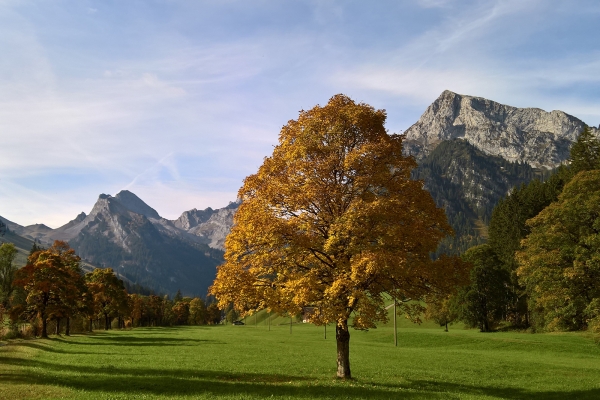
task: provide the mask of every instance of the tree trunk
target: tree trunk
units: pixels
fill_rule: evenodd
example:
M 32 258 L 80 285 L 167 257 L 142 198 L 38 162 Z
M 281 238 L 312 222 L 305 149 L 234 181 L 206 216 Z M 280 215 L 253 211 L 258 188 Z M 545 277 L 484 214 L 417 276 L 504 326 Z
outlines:
M 108 314 L 105 314 L 105 330 L 108 330 L 109 328 L 109 319 Z
M 70 317 L 67 317 L 66 320 L 65 334 L 66 336 L 70 336 Z
M 489 322 L 486 317 L 486 319 L 484 319 L 483 324 L 483 329 L 480 331 L 485 332 L 489 332 L 490 330 L 489 326 Z
M 42 322 L 42 328 L 41 337 L 44 338 L 48 338 L 47 329 L 47 321 L 46 316 L 42 314 L 41 318 Z
M 41 318 L 42 322 L 42 328 L 41 337 L 44 338 L 48 338 L 47 329 L 47 316 L 45 312 L 46 311 L 46 307 L 48 303 L 49 296 L 48 292 L 43 294 L 42 303 L 42 308 L 39 314 Z
M 448 332 L 448 323 L 446 320 L 445 325 L 445 332 Z
M 60 323 L 61 319 L 62 318 L 58 317 L 56 319 L 56 335 L 59 336 L 60 334 Z
M 91 318 L 89 318 L 89 332 L 93 332 L 93 319 Z
M 343 320 L 337 322 L 336 329 L 337 355 L 337 377 L 345 379 L 351 379 L 350 363 L 349 358 L 349 348 L 350 334 L 348 328 L 347 320 Z

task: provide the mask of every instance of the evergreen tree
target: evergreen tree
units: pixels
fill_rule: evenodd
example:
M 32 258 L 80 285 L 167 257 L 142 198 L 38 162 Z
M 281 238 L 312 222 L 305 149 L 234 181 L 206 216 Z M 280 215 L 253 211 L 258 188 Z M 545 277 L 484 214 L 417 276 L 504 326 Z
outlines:
M 174 298 L 173 302 L 176 304 L 182 301 L 183 297 L 181 292 L 178 288 L 178 290 Z
M 17 254 L 17 250 L 13 243 L 3 243 L 0 247 L 0 304 L 5 310 L 8 309 L 9 298 L 13 290 L 13 283 L 16 270 L 13 264 L 13 262 Z
M 511 292 L 511 302 L 508 306 L 506 317 L 508 321 L 517 326 L 529 326 L 529 315 L 527 295 L 516 274 L 517 264 L 514 253 L 520 249 L 521 241 L 530 233 L 530 227 L 526 225 L 526 221 L 536 216 L 545 208 L 557 199 L 559 194 L 566 183 L 571 177 L 571 173 L 568 167 L 561 166 L 544 182 L 533 180 L 529 184 L 514 188 L 512 192 L 505 198 L 500 200 L 494 209 L 490 220 L 488 244 L 511 276 L 509 288 Z
M 495 325 L 501 321 L 504 316 L 504 311 L 510 299 L 510 293 L 507 289 L 511 277 L 489 245 L 485 244 L 468 249 L 462 256 L 463 260 L 473 265 L 470 273 L 471 283 L 461 289 L 455 298 L 453 308 L 463 322 L 472 327 L 478 327 L 481 332 L 490 332 Z
M 42 248 L 38 246 L 37 245 L 36 241 L 34 240 L 32 247 L 30 250 L 29 255 L 30 256 L 36 252 L 42 250 Z
M 570 158 L 569 158 L 572 174 L 574 175 L 581 171 L 586 171 L 600 168 L 600 140 L 593 135 L 589 127 L 585 126 L 575 142 L 572 146 L 570 152 Z

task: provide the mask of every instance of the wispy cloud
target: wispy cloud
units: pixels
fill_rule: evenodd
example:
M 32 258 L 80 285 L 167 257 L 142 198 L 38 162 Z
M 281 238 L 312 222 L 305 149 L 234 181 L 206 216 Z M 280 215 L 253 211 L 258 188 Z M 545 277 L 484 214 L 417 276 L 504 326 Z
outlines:
M 0 133 L 3 155 L 0 159 L 1 215 L 24 224 L 45 221 L 53 225 L 65 223 L 94 202 L 100 192 L 113 194 L 127 186 L 165 216 L 178 216 L 184 209 L 223 205 L 234 199 L 244 176 L 254 172 L 276 142 L 280 127 L 299 112 L 342 92 L 388 110 L 389 119 L 402 130 L 409 126 L 443 89 L 491 98 L 512 105 L 563 109 L 593 124 L 600 123 L 600 44 L 590 39 L 600 35 L 596 19 L 599 5 L 584 0 L 568 7 L 556 1 L 477 0 L 459 1 L 445 0 L 393 1 L 370 4 L 337 1 L 291 2 L 209 2 L 107 3 L 102 6 L 68 0 L 60 8 L 49 2 L 36 3 L 0 0 Z

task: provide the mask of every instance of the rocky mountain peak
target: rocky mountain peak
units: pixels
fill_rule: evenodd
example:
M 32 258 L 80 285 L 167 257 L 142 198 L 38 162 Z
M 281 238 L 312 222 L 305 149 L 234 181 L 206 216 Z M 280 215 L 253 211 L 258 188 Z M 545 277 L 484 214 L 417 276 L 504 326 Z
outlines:
M 534 167 L 555 168 L 568 158 L 570 146 L 586 124 L 582 121 L 561 111 L 547 112 L 538 108 L 518 108 L 498 103 L 484 98 L 464 95 L 445 90 L 427 109 L 418 121 L 405 132 L 405 152 L 415 156 L 419 161 L 425 157 L 443 141 L 457 139 L 465 140 L 486 154 L 501 157 L 511 162 L 525 162 Z M 592 128 L 597 134 L 599 130 Z
M 133 193 L 127 190 L 123 190 L 115 195 L 115 199 L 117 199 L 125 208 L 138 214 L 140 214 L 150 218 L 159 219 L 161 218 L 159 214 L 153 208 L 149 206 L 137 196 Z
M 87 216 L 85 212 L 82 212 L 72 221 L 76 222 L 80 222 L 84 220 Z

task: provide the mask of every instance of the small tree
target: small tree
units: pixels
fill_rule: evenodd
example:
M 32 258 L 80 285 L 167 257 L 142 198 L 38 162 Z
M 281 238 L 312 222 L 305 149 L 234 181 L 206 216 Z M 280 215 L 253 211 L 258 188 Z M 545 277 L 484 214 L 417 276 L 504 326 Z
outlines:
M 230 323 L 232 323 L 238 320 L 238 314 L 234 308 L 231 308 L 226 314 L 226 321 Z
M 190 315 L 189 308 L 189 303 L 183 301 L 179 301 L 181 302 L 176 303 L 172 308 L 175 318 L 175 323 L 178 325 L 184 325 L 188 324 L 189 316 Z
M 0 304 L 6 311 L 9 307 L 9 300 L 13 290 L 13 282 L 17 268 L 12 264 L 18 252 L 13 243 L 3 243 L 0 247 Z
M 66 242 L 56 241 L 48 250 L 38 251 L 29 256 L 27 265 L 17 271 L 15 280 L 15 284 L 23 288 L 27 295 L 25 312 L 31 317 L 38 316 L 42 324 L 41 337 L 47 337 L 47 323 L 48 317 L 76 313 L 76 303 L 75 299 L 81 295 L 79 281 L 82 277 L 79 273 L 79 265 L 80 259 Z
M 206 316 L 207 312 L 206 310 L 206 306 L 203 300 L 198 298 L 195 298 L 191 300 L 189 307 L 189 321 L 190 325 L 202 325 L 206 324 Z
M 219 324 L 221 321 L 221 309 L 219 308 L 217 303 L 211 303 L 207 308 L 207 323 L 213 325 Z
M 445 327 L 445 331 L 448 332 L 448 324 L 452 323 L 456 320 L 458 316 L 456 312 L 454 307 L 452 307 L 452 298 L 449 296 L 445 296 L 441 298 L 436 298 L 430 299 L 427 303 L 427 308 L 425 314 L 425 319 L 432 320 L 437 323 L 441 326 Z
M 419 301 L 430 292 L 447 292 L 466 277 L 466 270 L 460 260 L 443 257 L 434 262 L 429 258 L 442 238 L 452 233 L 443 210 L 438 208 L 421 182 L 410 180 L 411 171 L 417 165 L 413 158 L 402 156 L 402 136 L 387 134 L 384 125 L 387 113 L 365 104 L 357 104 L 344 95 L 336 95 L 324 106 L 301 112 L 298 120 L 292 120 L 282 128 L 278 145 L 255 174 L 246 178 L 239 193 L 242 203 L 235 216 L 235 224 L 226 240 L 225 263 L 218 268 L 217 277 L 211 290 L 223 308 L 232 301 L 239 312 L 250 314 L 265 308 L 281 314 L 296 315 L 306 306 L 316 307 L 309 320 L 318 325 L 335 322 L 336 328 L 338 378 L 350 378 L 349 348 L 350 334 L 348 321 L 352 318 L 354 328 L 366 329 L 388 319 L 384 304 L 388 296 L 398 299 L 404 311 L 414 317 L 422 311 Z
M 462 256 L 465 261 L 473 265 L 470 274 L 471 283 L 460 290 L 457 295 L 456 302 L 457 311 L 460 319 L 472 327 L 479 327 L 481 332 L 489 332 L 502 318 L 510 299 L 510 274 L 503 266 L 489 245 L 485 244 L 468 249 Z
M 126 315 L 128 308 L 128 295 L 124 288 L 123 282 L 116 276 L 111 268 L 102 269 L 98 268 L 91 272 L 86 274 L 85 278 L 87 283 L 88 289 L 92 294 L 93 299 L 96 311 L 103 316 L 106 330 L 111 329 L 111 318 Z
M 600 140 L 593 135 L 589 127 L 585 126 L 570 150 L 570 167 L 573 175 L 577 174 L 578 172 L 592 170 L 600 168 Z

